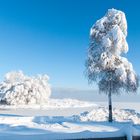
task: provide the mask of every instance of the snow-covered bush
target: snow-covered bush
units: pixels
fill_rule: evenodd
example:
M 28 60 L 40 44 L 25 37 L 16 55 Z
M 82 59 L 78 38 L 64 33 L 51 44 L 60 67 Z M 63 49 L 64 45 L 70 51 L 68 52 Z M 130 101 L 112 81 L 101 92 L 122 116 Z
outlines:
M 5 75 L 5 77 L 4 81 L 0 83 L 0 92 L 2 95 L 1 99 L 1 103 L 4 103 L 10 105 L 18 105 L 25 104 L 23 105 L 32 104 L 44 104 L 48 99 L 51 93 L 50 85 L 48 83 L 49 77 L 46 75 L 38 75 L 35 77 L 31 77 L 24 75 L 22 71 L 18 71 L 20 72 L 10 72 Z

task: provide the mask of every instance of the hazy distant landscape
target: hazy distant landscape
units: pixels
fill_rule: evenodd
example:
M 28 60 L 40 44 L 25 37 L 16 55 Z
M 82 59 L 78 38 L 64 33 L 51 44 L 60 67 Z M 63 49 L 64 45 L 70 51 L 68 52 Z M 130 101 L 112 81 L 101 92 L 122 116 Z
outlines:
M 66 98 L 77 99 L 79 100 L 92 102 L 96 104 L 100 104 L 102 106 L 108 107 L 108 99 L 107 95 L 102 94 L 98 94 L 98 90 L 83 90 L 73 89 L 65 88 L 67 89 L 59 88 L 52 88 L 52 91 L 51 98 L 62 99 Z M 129 109 L 133 109 L 140 113 L 140 95 L 139 93 L 135 94 L 131 94 L 123 93 L 125 94 L 117 95 L 113 95 L 113 107 L 120 108 Z
M 103 94 L 99 94 L 99 93 L 98 89 L 90 90 L 84 90 L 69 88 L 61 88 L 55 87 L 53 88 L 52 86 L 52 91 L 51 98 L 61 98 L 59 99 L 68 98 L 77 99 L 86 101 L 99 102 L 107 102 L 108 98 L 107 95 Z M 132 93 L 134 94 L 126 93 L 124 91 L 123 95 L 121 92 L 120 95 L 113 95 L 113 103 L 114 101 L 117 102 L 140 102 L 140 94 L 138 90 L 138 93 Z

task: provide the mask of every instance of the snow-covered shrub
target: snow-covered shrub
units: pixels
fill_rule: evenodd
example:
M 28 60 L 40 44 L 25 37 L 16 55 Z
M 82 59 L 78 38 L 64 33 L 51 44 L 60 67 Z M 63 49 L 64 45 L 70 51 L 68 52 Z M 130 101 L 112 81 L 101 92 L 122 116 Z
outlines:
M 46 75 L 38 75 L 35 77 L 31 77 L 24 75 L 22 71 L 18 71 L 20 72 L 10 72 L 5 75 L 5 77 L 4 81 L 0 83 L 0 92 L 2 95 L 1 99 L 1 103 L 4 103 L 10 105 L 18 105 L 25 104 L 23 105 L 32 104 L 44 104 L 48 99 L 51 93 L 50 85 L 48 83 L 49 77 Z

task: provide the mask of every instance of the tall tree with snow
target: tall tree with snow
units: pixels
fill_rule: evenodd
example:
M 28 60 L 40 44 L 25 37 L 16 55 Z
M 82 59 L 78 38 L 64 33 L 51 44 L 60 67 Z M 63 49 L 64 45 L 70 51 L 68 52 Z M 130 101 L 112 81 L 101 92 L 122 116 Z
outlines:
M 106 93 L 108 95 L 109 103 L 109 122 L 112 122 L 112 100 L 111 95 L 114 94 L 118 94 L 122 92 L 120 91 L 132 92 L 136 92 L 138 88 L 138 78 L 134 70 L 132 64 L 125 58 L 121 56 L 128 52 L 128 45 L 126 40 L 127 32 L 127 23 L 125 15 L 123 12 L 115 9 L 109 9 L 104 17 L 97 21 L 92 27 L 90 31 L 90 46 L 88 50 L 88 57 L 86 61 L 86 72 L 89 82 L 89 83 L 96 82 L 98 83 L 99 91 L 102 92 Z

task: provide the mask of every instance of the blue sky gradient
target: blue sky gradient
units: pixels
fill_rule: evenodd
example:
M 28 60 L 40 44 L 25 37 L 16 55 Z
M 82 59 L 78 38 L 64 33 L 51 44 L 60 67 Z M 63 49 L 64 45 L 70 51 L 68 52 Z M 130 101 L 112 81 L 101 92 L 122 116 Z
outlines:
M 140 43 L 140 10 L 138 0 L 121 0 L 123 1 L 114 0 L 46 0 L 0 0 L 0 76 L 1 80 L 6 72 L 14 70 L 23 70 L 23 72 L 29 75 L 35 75 L 39 73 L 45 74 L 46 72 L 50 77 L 50 82 L 53 87 L 67 87 L 85 89 L 91 88 L 88 84 L 87 80 L 84 75 L 85 65 L 86 53 L 89 43 L 89 30 L 93 23 L 94 23 L 104 15 L 108 9 L 113 8 L 124 11 L 128 22 L 128 35 L 127 39 L 129 46 L 129 53 L 125 55 L 133 64 L 135 69 L 138 74 L 140 74 L 140 65 L 139 61 Z

